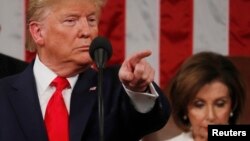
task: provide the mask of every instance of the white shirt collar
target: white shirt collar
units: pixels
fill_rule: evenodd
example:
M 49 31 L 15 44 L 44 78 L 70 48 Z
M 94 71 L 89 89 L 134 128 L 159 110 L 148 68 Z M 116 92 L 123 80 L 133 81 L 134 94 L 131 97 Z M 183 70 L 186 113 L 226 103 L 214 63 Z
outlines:
M 53 80 L 53 79 L 57 77 L 57 74 L 56 74 L 41 62 L 38 56 L 39 55 L 37 55 L 35 60 L 33 69 L 36 83 L 37 88 L 38 92 L 38 95 L 43 93 L 48 88 L 50 84 Z M 69 82 L 72 89 L 74 87 L 79 75 L 78 75 L 71 77 L 67 78 L 67 79 Z

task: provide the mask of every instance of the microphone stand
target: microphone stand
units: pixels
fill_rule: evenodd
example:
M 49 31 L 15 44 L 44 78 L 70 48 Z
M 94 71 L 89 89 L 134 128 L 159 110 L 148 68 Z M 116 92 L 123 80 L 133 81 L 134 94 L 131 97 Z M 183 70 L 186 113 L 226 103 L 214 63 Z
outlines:
M 107 53 L 106 55 L 103 49 L 99 49 L 96 53 L 95 55 L 97 68 L 98 68 L 98 84 L 97 88 L 98 92 L 98 112 L 99 116 L 98 114 L 99 120 L 99 127 L 100 141 L 104 141 L 104 109 L 103 96 L 102 91 L 103 93 L 103 72 L 105 65 L 106 60 L 107 62 Z
M 106 39 L 102 37 L 97 37 L 91 42 L 89 53 L 91 57 L 95 62 L 98 69 L 98 84 L 97 88 L 98 94 L 98 107 L 99 133 L 100 140 L 98 141 L 104 141 L 105 137 L 104 136 L 104 106 L 103 93 L 102 95 L 103 89 L 103 75 L 105 64 L 111 56 L 112 54 L 112 47 L 109 41 Z
M 103 92 L 103 68 L 100 67 L 98 70 L 99 71 L 98 74 L 98 89 L 97 87 L 98 93 L 98 106 L 99 122 L 99 127 L 100 141 L 104 141 L 104 112 L 103 97 L 102 90 Z

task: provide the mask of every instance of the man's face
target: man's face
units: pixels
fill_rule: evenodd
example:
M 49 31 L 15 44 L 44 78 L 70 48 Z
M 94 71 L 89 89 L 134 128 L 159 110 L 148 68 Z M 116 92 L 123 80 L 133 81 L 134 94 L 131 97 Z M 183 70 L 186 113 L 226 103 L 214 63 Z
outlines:
M 66 64 L 70 63 L 76 66 L 83 66 L 91 64 L 92 62 L 88 52 L 91 41 L 98 35 L 98 28 L 99 12 L 94 3 L 88 0 L 83 1 L 73 0 L 63 0 L 58 3 L 51 8 L 52 9 L 49 13 L 41 23 L 40 28 L 41 26 L 40 33 L 43 41 L 39 43 L 40 49 L 40 58 L 45 65 L 50 66 L 55 66 L 61 64 Z

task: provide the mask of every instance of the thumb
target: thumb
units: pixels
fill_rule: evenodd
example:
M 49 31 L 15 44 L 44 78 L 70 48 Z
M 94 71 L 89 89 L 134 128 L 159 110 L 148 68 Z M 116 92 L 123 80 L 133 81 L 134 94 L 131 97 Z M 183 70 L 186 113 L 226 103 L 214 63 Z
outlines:
M 126 67 L 127 66 L 122 65 L 119 71 L 119 77 L 120 81 L 126 85 L 128 83 L 134 79 L 134 75 L 132 71 L 128 70 L 130 69 Z

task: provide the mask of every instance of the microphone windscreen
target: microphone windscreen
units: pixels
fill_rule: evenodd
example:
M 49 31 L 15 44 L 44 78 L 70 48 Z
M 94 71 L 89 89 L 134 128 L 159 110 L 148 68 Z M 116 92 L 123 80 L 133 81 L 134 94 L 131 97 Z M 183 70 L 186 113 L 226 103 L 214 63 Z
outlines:
M 94 58 L 95 51 L 101 48 L 101 49 L 105 49 L 104 50 L 107 54 L 107 60 L 109 60 L 112 55 L 112 46 L 108 39 L 104 37 L 99 36 L 95 38 L 94 38 L 90 45 L 89 53 L 92 59 Z

